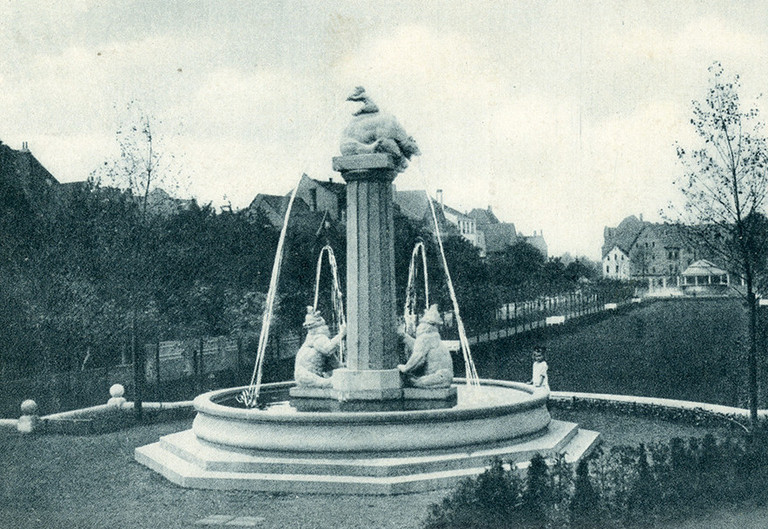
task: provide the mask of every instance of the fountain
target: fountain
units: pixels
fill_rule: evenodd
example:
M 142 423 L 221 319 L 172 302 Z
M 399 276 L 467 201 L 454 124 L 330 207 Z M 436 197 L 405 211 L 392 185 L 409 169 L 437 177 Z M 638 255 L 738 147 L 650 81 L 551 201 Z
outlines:
M 537 452 L 549 458 L 563 453 L 567 461 L 576 461 L 591 450 L 599 434 L 579 429 L 577 424 L 553 420 L 547 410 L 548 390 L 520 383 L 492 380 L 455 379 L 446 387 L 409 387 L 398 365 L 398 337 L 396 332 L 392 195 L 392 182 L 418 148 L 391 116 L 381 114 L 361 87 L 348 99 L 365 103 L 345 132 L 340 157 L 333 158 L 333 166 L 347 183 L 347 309 L 346 366 L 334 370 L 327 383 L 317 386 L 292 382 L 265 384 L 256 390 L 263 407 L 239 407 L 237 400 L 249 387 L 231 388 L 204 393 L 193 401 L 197 413 L 191 429 L 162 437 L 158 442 L 135 449 L 136 460 L 185 488 L 238 489 L 284 492 L 362 494 L 396 494 L 450 487 L 464 477 L 477 475 L 496 457 L 514 464 L 524 464 Z

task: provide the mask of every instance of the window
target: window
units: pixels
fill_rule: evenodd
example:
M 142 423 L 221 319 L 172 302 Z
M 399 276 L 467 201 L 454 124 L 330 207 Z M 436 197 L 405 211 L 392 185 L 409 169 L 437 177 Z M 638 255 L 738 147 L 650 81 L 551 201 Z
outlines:
M 608 264 L 606 267 L 606 274 L 610 274 L 610 268 Z
M 619 272 L 619 265 L 616 265 L 615 270 L 617 275 Z

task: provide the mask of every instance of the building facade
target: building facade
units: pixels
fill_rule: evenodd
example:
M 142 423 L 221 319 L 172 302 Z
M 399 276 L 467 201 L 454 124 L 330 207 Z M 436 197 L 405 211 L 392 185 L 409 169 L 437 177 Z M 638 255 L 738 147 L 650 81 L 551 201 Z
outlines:
M 602 256 L 602 271 L 603 277 L 622 280 L 636 280 L 647 284 L 648 288 L 677 288 L 683 286 L 686 280 L 683 273 L 697 261 L 706 258 L 713 259 L 705 250 L 695 245 L 685 233 L 681 226 L 675 224 L 646 222 L 634 216 L 626 217 L 617 227 L 605 227 L 604 232 L 604 240 Z

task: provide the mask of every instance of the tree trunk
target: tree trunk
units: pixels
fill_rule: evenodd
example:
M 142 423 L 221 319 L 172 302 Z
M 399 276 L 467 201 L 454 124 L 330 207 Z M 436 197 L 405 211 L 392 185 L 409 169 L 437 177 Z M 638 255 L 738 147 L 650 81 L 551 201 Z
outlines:
M 751 425 L 753 433 L 757 431 L 758 423 L 758 396 L 757 373 L 757 312 L 758 308 L 755 294 L 750 286 L 748 290 L 747 296 L 749 307 L 749 343 L 748 366 L 748 383 L 750 414 Z
M 143 418 L 143 362 L 141 361 L 143 357 L 137 343 L 137 311 L 134 300 L 131 317 L 131 343 L 134 378 L 134 409 L 136 417 L 140 422 Z

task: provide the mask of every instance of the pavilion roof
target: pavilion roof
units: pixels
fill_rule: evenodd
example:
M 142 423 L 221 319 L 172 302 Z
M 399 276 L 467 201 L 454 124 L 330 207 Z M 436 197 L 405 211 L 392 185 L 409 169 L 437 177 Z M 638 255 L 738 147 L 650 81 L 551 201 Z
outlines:
M 710 275 L 714 276 L 719 275 L 725 275 L 726 271 L 718 267 L 708 260 L 703 259 L 694 262 L 681 274 L 684 276 L 697 276 Z

